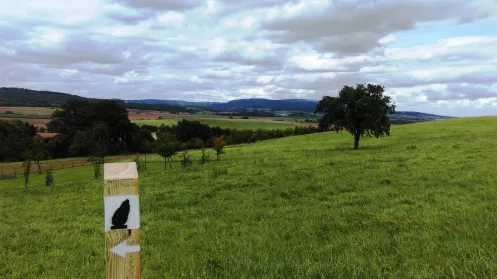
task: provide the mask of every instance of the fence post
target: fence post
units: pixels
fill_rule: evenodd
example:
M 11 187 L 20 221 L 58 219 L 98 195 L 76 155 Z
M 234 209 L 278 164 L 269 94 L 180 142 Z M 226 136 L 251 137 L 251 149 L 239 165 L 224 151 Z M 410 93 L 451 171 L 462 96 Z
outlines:
M 128 278 L 133 279 L 137 279 L 141 277 L 140 264 L 140 237 L 139 194 L 139 187 L 137 167 L 135 162 L 128 163 L 110 163 L 104 164 L 104 206 L 105 226 L 106 260 L 106 273 L 107 279 Z

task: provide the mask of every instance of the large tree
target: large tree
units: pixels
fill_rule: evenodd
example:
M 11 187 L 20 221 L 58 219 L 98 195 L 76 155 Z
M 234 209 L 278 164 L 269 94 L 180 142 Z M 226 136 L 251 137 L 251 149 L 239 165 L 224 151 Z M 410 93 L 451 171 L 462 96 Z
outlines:
M 164 158 L 165 162 L 165 169 L 167 169 L 167 163 L 169 162 L 170 169 L 171 167 L 171 157 L 176 154 L 178 150 L 179 142 L 175 135 L 171 133 L 166 132 L 164 133 L 161 132 L 157 134 L 158 138 L 155 142 L 155 146 L 154 150 L 162 157 Z
M 22 159 L 22 154 L 25 150 L 29 150 L 32 143 L 33 139 L 36 134 L 36 129 L 33 125 L 16 120 L 17 121 L 6 121 L 0 120 L 0 162 L 4 162 L 15 161 Z
M 62 108 L 54 113 L 51 122 L 47 124 L 50 130 L 55 132 L 64 137 L 71 147 L 68 152 L 75 156 L 83 156 L 88 155 L 90 151 L 85 143 L 89 137 L 87 135 L 95 123 L 105 123 L 107 127 L 107 134 L 109 142 L 107 148 L 109 154 L 117 154 L 125 152 L 140 152 L 140 145 L 145 139 L 150 141 L 153 139 L 149 131 L 145 130 L 130 122 L 127 111 L 120 102 L 109 100 L 96 100 L 80 99 L 67 102 Z
M 96 101 L 84 99 L 72 100 L 63 105 L 61 109 L 53 113 L 52 120 L 48 125 L 50 129 L 60 134 L 67 136 L 71 142 L 80 133 L 89 129 L 97 122 L 105 122 L 108 127 L 108 134 L 110 142 L 109 151 L 113 154 L 119 153 L 125 149 L 127 143 L 130 139 L 133 130 L 132 125 L 129 120 L 127 110 L 120 104 L 116 101 L 108 100 L 100 100 Z
M 333 130 L 337 131 L 346 130 L 354 136 L 354 149 L 358 149 L 360 138 L 365 135 L 378 138 L 390 134 L 390 121 L 387 113 L 395 113 L 395 105 L 391 103 L 390 97 L 383 95 L 384 91 L 384 87 L 380 85 L 368 84 L 358 84 L 356 87 L 344 86 L 337 97 L 324 96 L 322 100 L 317 104 L 316 112 L 325 113 L 319 122 L 319 127 L 324 130 Z

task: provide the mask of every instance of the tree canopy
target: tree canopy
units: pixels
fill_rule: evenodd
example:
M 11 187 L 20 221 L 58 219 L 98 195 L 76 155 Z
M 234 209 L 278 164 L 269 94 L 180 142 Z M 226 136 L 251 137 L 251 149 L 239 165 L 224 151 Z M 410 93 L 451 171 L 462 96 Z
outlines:
M 356 87 L 344 86 L 337 97 L 324 96 L 318 104 L 316 108 L 316 112 L 325 113 L 319 122 L 319 127 L 324 130 L 333 130 L 337 131 L 346 130 L 354 136 L 354 149 L 358 149 L 360 138 L 365 135 L 378 138 L 390 134 L 390 121 L 387 113 L 395 113 L 395 105 L 391 103 L 390 97 L 383 95 L 384 91 L 384 87 L 380 85 L 368 84 L 358 84 Z
M 36 129 L 33 125 L 19 121 L 6 121 L 0 120 L 0 161 L 16 161 L 22 159 L 22 154 L 25 150 L 29 149 L 32 143 L 33 138 L 36 134 Z
M 135 124 L 131 123 L 129 119 L 127 110 L 117 101 L 106 100 L 94 101 L 86 99 L 79 99 L 77 100 L 72 100 L 63 105 L 61 110 L 54 112 L 51 122 L 47 125 L 52 130 L 66 137 L 71 144 L 70 151 L 71 155 L 80 156 L 87 155 L 92 151 L 88 148 L 93 144 L 86 142 L 92 138 L 90 136 L 96 124 L 99 123 L 99 131 L 105 130 L 107 154 L 116 154 L 124 152 L 139 152 L 142 144 L 144 140 L 153 141 L 149 131 L 140 128 Z

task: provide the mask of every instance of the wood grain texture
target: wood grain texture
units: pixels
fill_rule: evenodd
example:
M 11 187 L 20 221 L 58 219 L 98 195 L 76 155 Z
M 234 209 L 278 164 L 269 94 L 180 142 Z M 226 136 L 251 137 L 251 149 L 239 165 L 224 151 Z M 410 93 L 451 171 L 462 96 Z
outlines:
M 140 252 L 135 252 L 127 253 L 124 258 L 110 250 L 125 241 L 128 246 L 140 245 L 140 229 L 127 230 L 109 231 L 105 233 L 106 253 L 106 275 L 107 279 L 136 279 L 141 277 L 140 256 Z M 104 196 L 139 195 L 139 182 L 135 163 L 104 164 Z
M 133 230 L 129 230 L 111 231 L 106 233 L 106 279 L 136 279 L 141 278 L 140 256 L 140 252 L 126 253 L 126 257 L 124 258 L 112 252 L 111 249 L 126 240 L 129 246 L 140 245 L 140 229 L 135 229 Z
M 139 195 L 139 179 L 137 178 L 135 179 L 112 180 L 104 180 L 104 196 L 109 196 L 130 195 Z

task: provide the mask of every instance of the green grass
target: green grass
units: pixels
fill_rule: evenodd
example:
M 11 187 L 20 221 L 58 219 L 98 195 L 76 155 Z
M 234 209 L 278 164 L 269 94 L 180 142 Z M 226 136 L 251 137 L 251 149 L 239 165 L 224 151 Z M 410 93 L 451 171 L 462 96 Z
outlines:
M 153 157 L 148 169 L 140 175 L 142 278 L 439 278 L 444 277 L 491 278 L 497 275 L 497 175 L 495 170 L 497 154 L 497 118 L 487 118 L 455 119 L 398 126 L 394 126 L 390 137 L 379 139 L 362 139 L 360 150 L 351 150 L 353 137 L 348 134 L 325 133 L 292 137 L 227 148 L 219 163 L 198 164 L 199 152 L 193 152 L 194 166 L 183 169 L 176 163 L 165 172 L 160 157 Z M 33 175 L 32 188 L 22 191 L 22 179 L 0 182 L 0 278 L 104 278 L 103 182 L 91 179 L 91 167 L 54 171 L 56 186 L 42 187 L 42 176 Z
M 262 129 L 280 129 L 293 128 L 296 126 L 292 125 L 279 123 L 278 121 L 268 121 L 252 119 L 240 119 L 218 118 L 196 118 L 187 120 L 194 121 L 198 121 L 205 124 L 209 125 L 211 127 L 217 127 L 235 129 L 249 129 L 253 130 Z M 139 125 L 148 125 L 159 126 L 163 124 L 167 126 L 171 126 L 176 124 L 180 119 L 162 119 L 160 120 L 134 120 L 133 122 Z

